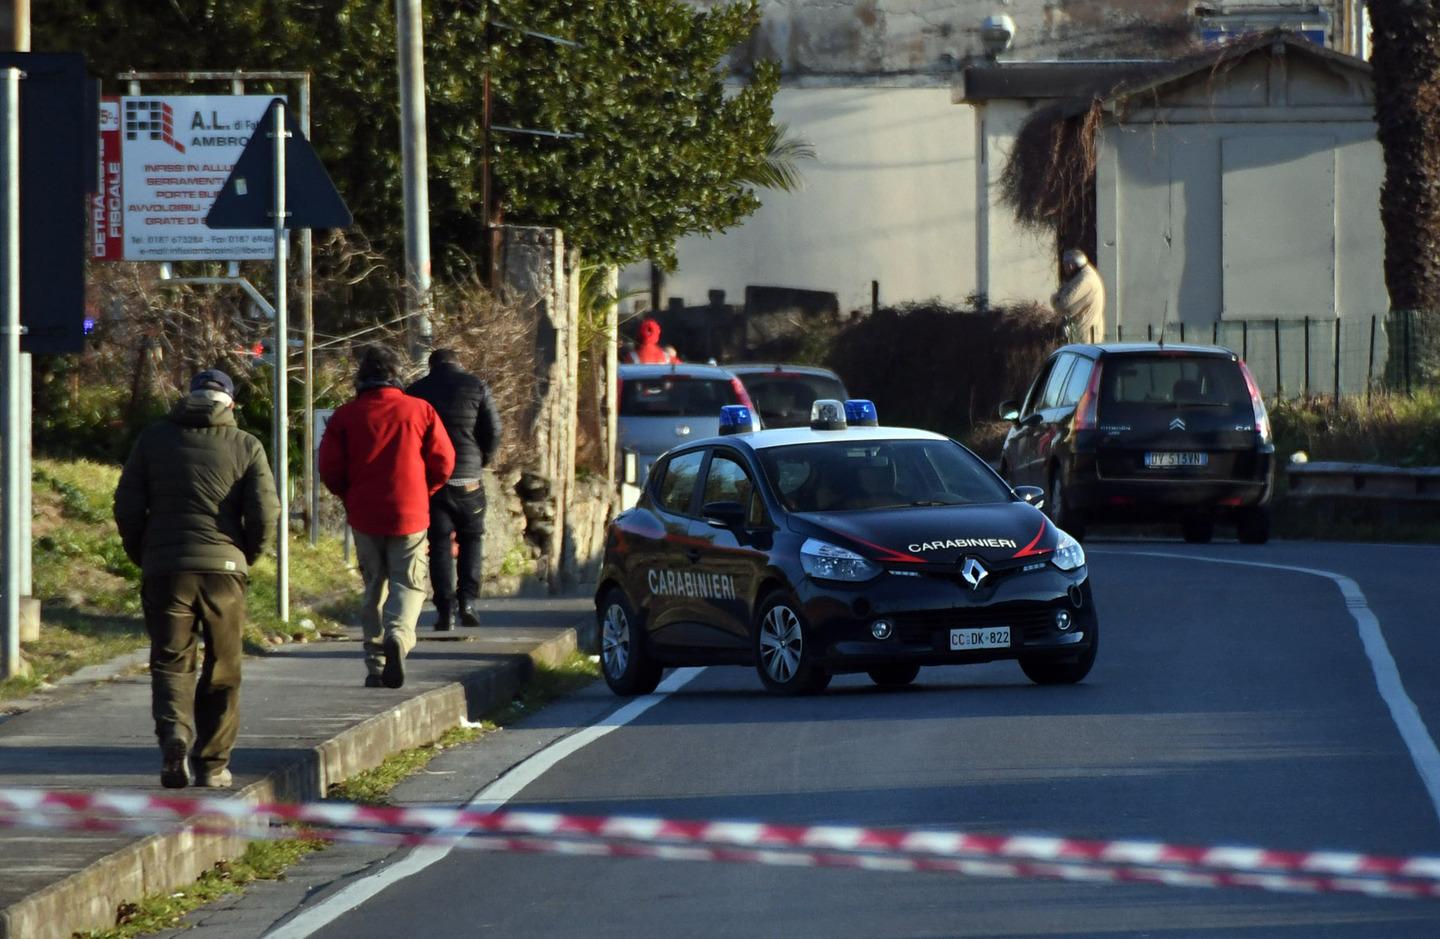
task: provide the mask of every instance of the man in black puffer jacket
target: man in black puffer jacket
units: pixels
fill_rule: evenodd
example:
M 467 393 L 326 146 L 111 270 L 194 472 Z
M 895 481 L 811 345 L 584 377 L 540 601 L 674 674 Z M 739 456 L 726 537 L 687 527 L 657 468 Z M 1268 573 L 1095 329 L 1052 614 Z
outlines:
M 114 515 L 126 554 L 142 569 L 142 606 L 151 644 L 152 710 L 163 759 L 161 785 L 181 789 L 196 780 L 207 787 L 226 788 L 232 783 L 228 764 L 237 734 L 243 627 L 246 619 L 245 593 L 249 569 L 276 534 L 278 507 L 276 488 L 260 441 L 235 425 L 232 381 L 225 373 L 211 368 L 194 376 L 189 396 L 179 402 L 167 418 L 147 427 L 138 439 L 121 474 L 114 501 Z M 198 640 L 204 637 L 205 661 L 197 676 Z
M 450 437 L 456 453 L 455 469 L 447 484 L 431 497 L 428 535 L 431 584 L 438 615 L 437 630 L 453 630 L 456 617 L 466 626 L 479 626 L 479 620 L 473 606 L 481 587 L 483 534 L 486 503 L 481 471 L 492 462 L 499 445 L 501 431 L 499 415 L 487 385 L 478 377 L 462 369 L 453 349 L 436 349 L 429 358 L 430 373 L 410 386 L 406 392 L 433 405 Z M 458 544 L 459 561 L 458 581 L 451 545 L 452 532 Z

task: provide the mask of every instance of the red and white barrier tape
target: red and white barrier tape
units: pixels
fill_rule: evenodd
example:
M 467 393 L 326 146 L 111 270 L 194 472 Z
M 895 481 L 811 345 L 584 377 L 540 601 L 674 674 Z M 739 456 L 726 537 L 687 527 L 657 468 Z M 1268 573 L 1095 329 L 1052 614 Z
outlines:
M 1391 857 L 1341 852 L 1294 852 L 1232 847 L 1197 847 L 1133 841 L 1088 841 L 1045 837 L 981 835 L 958 832 L 585 816 L 527 812 L 480 813 L 456 809 L 371 807 L 340 803 L 254 805 L 237 799 L 179 797 L 120 792 L 73 793 L 0 788 L 0 826 L 144 834 L 167 830 L 182 822 L 197 833 L 266 837 L 310 836 L 340 842 L 389 846 L 456 845 L 484 850 L 674 860 L 698 860 L 895 871 L 927 871 L 979 876 L 1204 887 L 1239 887 L 1291 892 L 1342 892 L 1391 897 L 1440 898 L 1440 857 Z M 274 823 L 298 823 L 304 830 L 269 827 Z

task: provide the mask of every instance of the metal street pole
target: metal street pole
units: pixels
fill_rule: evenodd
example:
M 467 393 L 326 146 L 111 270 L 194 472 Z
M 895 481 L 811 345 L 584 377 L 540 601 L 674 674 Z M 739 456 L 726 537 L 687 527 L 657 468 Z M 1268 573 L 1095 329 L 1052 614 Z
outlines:
M 274 472 L 279 501 L 279 523 L 277 537 L 277 616 L 282 623 L 289 622 L 289 556 L 290 514 L 288 466 L 288 365 L 287 280 L 286 141 L 287 135 L 284 103 L 277 103 L 273 111 L 274 119 L 270 135 L 273 142 L 274 161 L 273 166 L 274 191 L 273 214 L 275 297 L 275 356 L 274 421 L 275 425 Z
M 22 672 L 19 641 L 20 591 L 21 440 L 20 435 L 20 319 L 19 84 L 22 74 L 17 68 L 0 69 L 0 190 L 0 314 L 0 426 L 0 491 L 4 491 L 0 503 L 0 640 L 0 679 L 14 677 Z
M 421 0 L 396 0 L 404 194 L 406 261 L 406 310 L 411 357 L 419 362 L 431 343 L 431 266 L 428 210 L 426 120 Z
M 304 464 L 308 523 L 308 539 L 311 546 L 318 545 L 320 500 L 316 466 L 316 457 L 314 401 L 314 377 L 313 241 L 311 229 L 306 227 L 300 233 L 303 334 L 304 423 L 303 428 Z M 308 72 L 301 86 L 299 117 L 302 131 L 309 140 L 311 133 L 310 108 L 310 80 Z
M 32 617 L 38 618 L 38 603 L 31 599 L 33 588 L 33 496 L 32 488 L 33 360 L 31 353 L 21 352 L 18 366 L 20 422 L 18 429 L 20 440 L 19 496 L 20 500 L 19 527 L 20 542 L 18 559 L 20 594 Z M 31 20 L 29 0 L 8 0 L 10 33 L 5 47 L 20 52 L 31 51 Z

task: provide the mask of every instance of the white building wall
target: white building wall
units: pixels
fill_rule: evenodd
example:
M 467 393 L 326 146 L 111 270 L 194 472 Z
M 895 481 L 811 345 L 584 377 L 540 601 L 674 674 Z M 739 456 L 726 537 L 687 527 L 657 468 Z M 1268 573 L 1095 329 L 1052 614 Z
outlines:
M 975 125 L 968 109 L 951 104 L 950 88 L 786 87 L 775 98 L 776 121 L 788 124 L 791 134 L 813 143 L 817 158 L 800 163 L 805 187 L 796 193 L 760 191 L 764 206 L 740 226 L 718 236 L 685 238 L 678 246 L 679 269 L 666 277 L 665 298 L 681 297 L 688 306 L 705 304 L 709 289 L 725 290 L 727 303 L 741 304 L 746 285 L 804 288 L 838 293 L 841 310 L 869 309 L 872 279 L 879 282 L 882 304 L 936 297 L 957 303 L 976 290 Z M 649 266 L 639 264 L 624 271 L 621 291 L 649 291 Z
M 1045 303 L 1058 286 L 1057 253 L 1053 234 L 1024 227 L 1016 219 L 1013 209 L 1001 202 L 1000 180 L 1019 131 L 1035 109 L 1031 102 L 1009 99 L 995 99 L 983 105 L 964 109 L 973 111 L 978 133 L 983 141 L 977 174 L 980 184 L 977 201 L 982 207 L 978 228 L 977 273 L 977 290 L 995 304 L 1029 300 Z
M 1274 120 L 1218 123 L 1132 122 L 1102 130 L 1098 176 L 1098 268 L 1108 287 L 1110 338 L 1178 337 L 1181 322 L 1190 341 L 1219 341 L 1245 353 L 1266 393 L 1333 390 L 1336 320 L 1340 321 L 1341 390 L 1360 391 L 1384 354 L 1383 324 L 1377 331 L 1376 363 L 1369 356 L 1370 318 L 1385 316 L 1389 301 L 1383 278 L 1384 235 L 1377 208 L 1384 161 L 1370 120 L 1304 121 L 1276 110 Z M 1226 191 L 1248 195 L 1248 204 L 1230 207 L 1247 218 L 1271 216 L 1294 237 L 1277 237 L 1274 226 L 1250 231 L 1225 219 Z M 1235 174 L 1235 159 L 1225 154 L 1251 154 L 1243 172 L 1263 174 L 1240 187 L 1226 180 L 1226 166 Z M 1260 157 L 1282 153 L 1276 141 L 1288 141 L 1304 152 L 1299 159 L 1266 165 Z M 1311 354 L 1308 381 L 1305 366 L 1306 330 Z M 1251 261 L 1242 281 L 1234 269 Z M 1227 255 L 1233 281 L 1227 285 Z

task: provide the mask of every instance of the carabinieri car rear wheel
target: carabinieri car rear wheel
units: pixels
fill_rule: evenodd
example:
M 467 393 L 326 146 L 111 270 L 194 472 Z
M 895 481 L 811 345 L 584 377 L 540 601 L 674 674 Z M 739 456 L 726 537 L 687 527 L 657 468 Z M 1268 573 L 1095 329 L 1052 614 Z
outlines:
M 786 695 L 801 695 L 819 692 L 829 684 L 831 675 L 814 661 L 817 651 L 808 640 L 807 628 L 793 601 L 786 594 L 774 594 L 761 605 L 756 628 L 756 668 L 763 684 L 770 692 Z
M 644 646 L 643 631 L 624 594 L 618 589 L 613 589 L 606 594 L 599 609 L 601 640 L 601 664 L 607 684 L 617 694 L 626 696 L 648 694 L 657 687 L 663 671 L 662 667 L 648 656 Z

